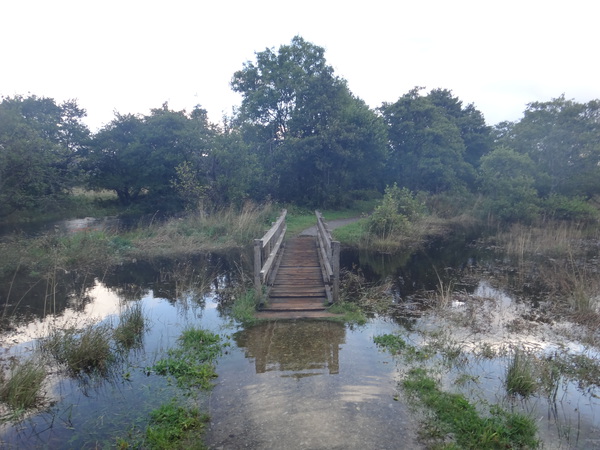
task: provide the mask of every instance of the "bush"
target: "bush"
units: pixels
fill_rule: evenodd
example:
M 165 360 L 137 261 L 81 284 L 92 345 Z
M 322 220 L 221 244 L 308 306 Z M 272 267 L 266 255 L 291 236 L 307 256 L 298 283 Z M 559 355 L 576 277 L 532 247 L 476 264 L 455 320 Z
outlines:
M 396 234 L 406 230 L 410 222 L 422 213 L 424 209 L 423 203 L 417 200 L 412 192 L 406 188 L 399 188 L 395 182 L 394 185 L 386 187 L 384 196 L 380 205 L 376 207 L 374 212 L 370 218 L 368 228 L 370 233 L 382 239 L 386 239 Z
M 542 208 L 546 216 L 555 219 L 591 221 L 599 218 L 599 213 L 597 209 L 586 201 L 583 197 L 576 197 L 570 198 L 562 195 L 552 194 L 542 202 Z

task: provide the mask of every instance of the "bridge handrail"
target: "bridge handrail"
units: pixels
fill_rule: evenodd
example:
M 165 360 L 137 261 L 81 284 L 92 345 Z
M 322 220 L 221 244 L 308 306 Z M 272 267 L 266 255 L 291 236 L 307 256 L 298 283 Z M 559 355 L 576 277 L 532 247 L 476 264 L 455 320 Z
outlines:
M 288 211 L 284 209 L 278 219 L 262 238 L 254 240 L 254 279 L 255 289 L 260 292 L 264 283 L 268 282 L 273 268 L 273 264 L 276 260 L 287 229 L 285 219 Z
M 334 241 L 321 213 L 319 211 L 315 211 L 317 219 L 317 238 L 321 259 L 324 266 L 326 278 L 326 282 L 331 286 L 333 302 L 337 302 L 339 298 L 339 280 L 340 242 Z

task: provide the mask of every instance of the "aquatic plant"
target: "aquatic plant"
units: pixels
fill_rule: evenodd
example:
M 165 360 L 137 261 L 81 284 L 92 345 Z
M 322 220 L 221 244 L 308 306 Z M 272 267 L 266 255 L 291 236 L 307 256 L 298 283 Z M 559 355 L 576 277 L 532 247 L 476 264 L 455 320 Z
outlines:
M 140 302 L 137 302 L 127 307 L 121 312 L 118 325 L 114 330 L 113 335 L 115 342 L 124 349 L 129 349 L 141 346 L 143 334 L 146 327 L 146 320 L 143 311 L 142 306 Z
M 535 362 L 532 355 L 518 348 L 515 348 L 511 359 L 506 371 L 505 380 L 505 386 L 508 393 L 512 395 L 516 394 L 527 397 L 533 394 L 537 388 L 537 379 L 535 371 Z
M 41 388 L 46 377 L 46 370 L 39 358 L 32 358 L 22 361 L 17 360 L 11 363 L 7 376 L 0 369 L 0 401 L 8 405 L 17 414 L 24 410 L 34 407 L 39 402 Z
M 450 438 L 457 444 L 458 448 L 473 449 L 520 448 L 536 448 L 540 445 L 536 437 L 537 430 L 534 420 L 522 414 L 508 412 L 496 405 L 492 406 L 488 416 L 481 415 L 475 407 L 463 395 L 442 391 L 428 372 L 422 368 L 413 368 L 408 373 L 402 384 L 405 391 L 414 398 L 419 400 L 434 416 L 436 426 L 441 430 L 442 438 Z
M 50 331 L 49 336 L 41 341 L 41 349 L 51 354 L 60 364 L 64 364 L 72 374 L 87 373 L 95 373 L 106 374 L 110 365 L 115 359 L 111 346 L 112 328 L 107 324 L 89 324 L 82 328 L 71 326 L 62 329 L 54 328 Z

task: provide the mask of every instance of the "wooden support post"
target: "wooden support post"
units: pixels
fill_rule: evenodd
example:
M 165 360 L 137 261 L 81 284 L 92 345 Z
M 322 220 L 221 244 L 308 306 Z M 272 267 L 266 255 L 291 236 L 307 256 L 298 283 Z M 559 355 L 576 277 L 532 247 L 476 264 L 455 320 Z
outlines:
M 340 261 L 340 242 L 336 241 L 332 241 L 332 261 L 333 283 L 333 291 L 332 295 L 333 297 L 333 301 L 336 302 L 339 300 L 339 283 Z
M 258 295 L 262 294 L 262 290 L 261 275 L 260 274 L 262 266 L 262 251 L 263 243 L 262 239 L 254 239 L 254 283 L 255 289 Z

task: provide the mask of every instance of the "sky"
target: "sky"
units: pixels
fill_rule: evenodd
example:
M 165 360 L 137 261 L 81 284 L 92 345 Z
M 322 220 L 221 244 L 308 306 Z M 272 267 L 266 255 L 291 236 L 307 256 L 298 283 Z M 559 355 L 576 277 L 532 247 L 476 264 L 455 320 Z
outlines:
M 375 109 L 385 102 L 392 103 L 415 87 L 448 89 L 466 105 L 473 103 L 490 125 L 506 120 L 520 120 L 528 103 L 549 100 L 564 95 L 581 103 L 600 98 L 600 35 L 597 24 L 600 6 L 598 0 L 474 0 L 371 0 L 367 1 L 309 0 L 291 2 L 284 0 L 142 0 L 3 0 L 0 5 L 0 96 L 35 95 L 62 101 L 74 99 L 88 112 L 85 122 L 93 132 L 112 121 L 115 112 L 145 114 L 167 102 L 171 109 L 191 111 L 196 104 L 206 109 L 212 122 L 219 123 L 242 99 L 230 89 L 231 76 L 247 61 L 254 61 L 255 53 L 289 44 L 296 34 L 325 49 L 325 58 L 336 74 L 346 80 L 352 93 Z

